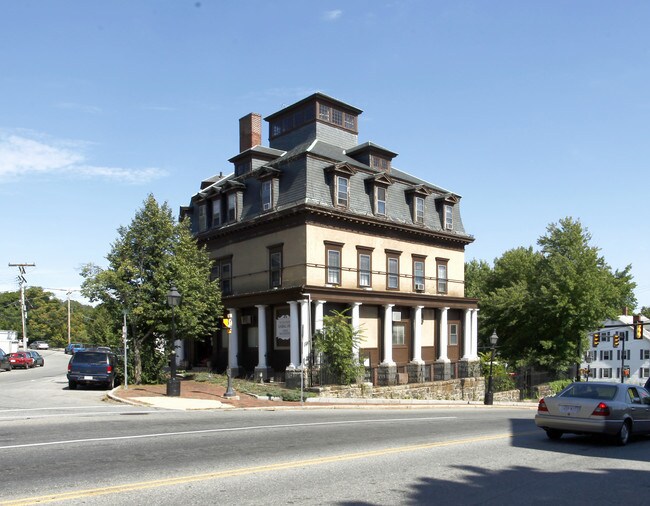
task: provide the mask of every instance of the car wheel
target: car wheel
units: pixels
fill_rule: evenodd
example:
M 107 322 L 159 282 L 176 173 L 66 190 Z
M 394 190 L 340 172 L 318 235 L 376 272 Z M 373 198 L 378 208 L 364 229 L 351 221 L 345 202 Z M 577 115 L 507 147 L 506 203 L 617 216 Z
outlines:
M 115 382 L 114 378 L 107 382 L 106 386 L 108 390 L 111 390 L 115 388 Z
M 615 438 L 617 445 L 622 446 L 626 445 L 629 440 L 631 432 L 631 423 L 629 420 L 625 420 L 621 428 Z
M 77 387 L 77 383 L 74 381 L 69 381 L 69 389 L 71 390 L 75 390 Z
M 549 439 L 554 440 L 558 440 L 562 437 L 563 433 L 562 431 L 555 429 L 546 429 L 546 434 Z

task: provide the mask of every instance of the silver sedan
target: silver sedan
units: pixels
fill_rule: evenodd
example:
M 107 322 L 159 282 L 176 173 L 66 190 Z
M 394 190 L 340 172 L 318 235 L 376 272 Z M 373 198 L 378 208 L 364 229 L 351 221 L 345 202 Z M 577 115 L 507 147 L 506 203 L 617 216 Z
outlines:
M 583 434 L 600 434 L 614 437 L 618 445 L 625 445 L 633 434 L 650 434 L 650 394 L 644 387 L 619 383 L 591 382 L 574 382 L 555 396 L 542 398 L 539 402 L 535 422 L 537 426 L 545 430 L 548 437 L 554 440 L 559 439 L 564 433 Z

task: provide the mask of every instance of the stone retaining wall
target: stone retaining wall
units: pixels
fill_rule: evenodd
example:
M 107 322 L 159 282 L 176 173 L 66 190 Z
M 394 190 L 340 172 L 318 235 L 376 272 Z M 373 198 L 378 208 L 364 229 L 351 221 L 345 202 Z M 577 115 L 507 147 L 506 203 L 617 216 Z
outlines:
M 434 400 L 450 400 L 483 401 L 485 393 L 485 385 L 484 378 L 462 378 L 457 379 L 424 383 L 376 387 L 369 383 L 347 386 L 328 386 L 309 390 L 323 397 L 346 398 L 370 398 L 409 399 Z

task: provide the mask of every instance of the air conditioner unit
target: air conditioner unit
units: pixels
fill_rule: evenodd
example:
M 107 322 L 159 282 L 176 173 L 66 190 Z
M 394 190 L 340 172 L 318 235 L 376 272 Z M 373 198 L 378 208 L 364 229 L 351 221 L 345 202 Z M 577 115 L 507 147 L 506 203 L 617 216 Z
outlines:
M 244 325 L 250 325 L 252 321 L 252 319 L 251 315 L 245 315 L 241 316 L 241 324 Z
M 271 209 L 271 204 L 267 202 L 263 204 L 263 210 L 265 211 Z
M 453 228 L 453 225 L 449 223 L 446 223 L 445 225 L 445 229 L 450 230 L 454 229 Z
M 424 291 L 424 284 L 422 283 L 416 283 L 415 286 L 415 290 L 418 291 Z

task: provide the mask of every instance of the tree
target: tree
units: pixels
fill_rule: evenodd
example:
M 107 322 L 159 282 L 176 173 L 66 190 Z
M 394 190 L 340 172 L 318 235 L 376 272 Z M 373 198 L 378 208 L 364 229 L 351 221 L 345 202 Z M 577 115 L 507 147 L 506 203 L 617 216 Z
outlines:
M 357 380 L 365 370 L 353 350 L 357 348 L 361 339 L 359 330 L 354 328 L 350 322 L 351 318 L 343 312 L 334 311 L 329 315 L 324 316 L 322 329 L 315 332 L 313 340 L 314 349 L 323 354 L 326 365 L 342 384 L 350 384 Z
M 494 269 L 488 274 L 482 271 L 480 279 L 476 274 L 476 269 L 468 269 L 471 283 L 481 285 L 479 293 L 485 294 L 480 301 L 481 336 L 485 339 L 495 328 L 500 336 L 499 347 L 500 354 L 512 363 L 540 365 L 556 371 L 563 371 L 580 360 L 587 333 L 600 325 L 603 320 L 618 315 L 623 307 L 633 307 L 637 304 L 633 292 L 635 286 L 628 266 L 622 271 L 613 272 L 599 253 L 599 248 L 590 245 L 591 235 L 578 221 L 568 217 L 548 226 L 547 233 L 537 241 L 541 251 L 535 252 L 530 247 L 511 250 L 495 261 Z
M 211 262 L 205 250 L 199 248 L 186 222 L 175 223 L 168 204 L 159 205 L 153 195 L 149 195 L 129 226 L 118 228 L 118 237 L 107 257 L 110 267 L 103 269 L 90 263 L 83 267 L 82 275 L 85 279 L 82 285 L 82 293 L 92 301 L 100 301 L 113 320 L 121 322 L 126 309 L 135 383 L 161 381 L 162 367 L 170 353 L 171 310 L 167 305 L 167 293 L 174 285 L 183 297 L 181 305 L 175 309 L 177 336 L 188 339 L 204 339 L 216 330 L 222 310 L 218 280 L 210 281 Z

